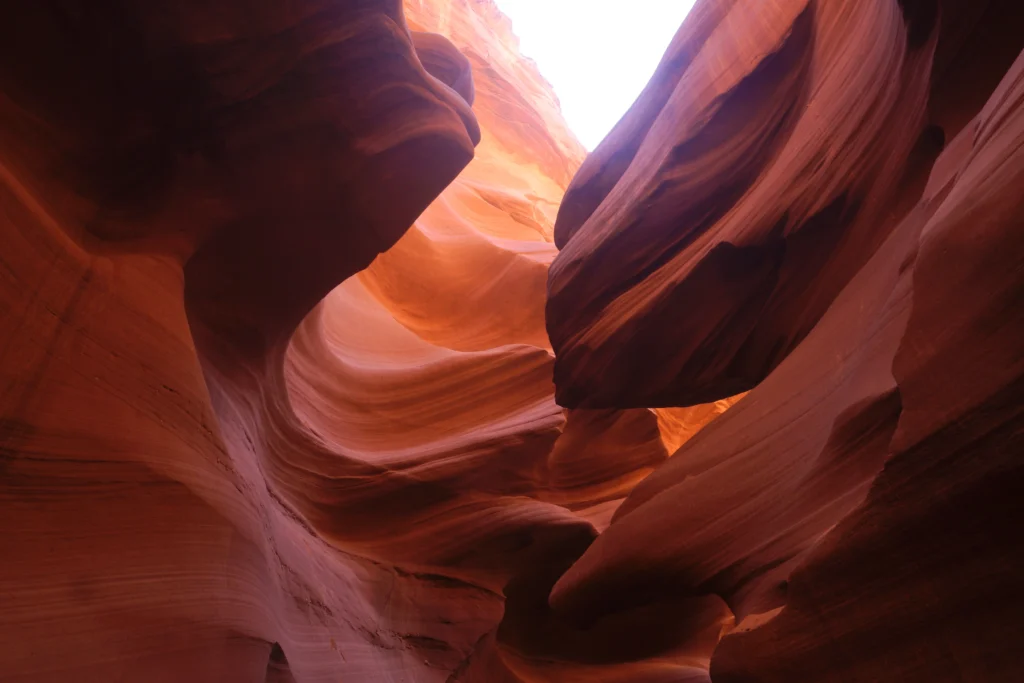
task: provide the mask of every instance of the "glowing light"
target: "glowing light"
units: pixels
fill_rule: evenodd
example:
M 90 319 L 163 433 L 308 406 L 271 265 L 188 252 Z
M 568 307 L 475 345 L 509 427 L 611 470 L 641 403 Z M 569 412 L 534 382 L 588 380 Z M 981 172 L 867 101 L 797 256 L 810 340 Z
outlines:
M 559 98 L 565 119 L 580 141 L 589 149 L 593 149 L 630 107 L 650 78 L 675 33 L 695 0 L 495 0 L 502 11 L 511 18 L 523 54 L 535 60 L 542 74 L 552 85 Z

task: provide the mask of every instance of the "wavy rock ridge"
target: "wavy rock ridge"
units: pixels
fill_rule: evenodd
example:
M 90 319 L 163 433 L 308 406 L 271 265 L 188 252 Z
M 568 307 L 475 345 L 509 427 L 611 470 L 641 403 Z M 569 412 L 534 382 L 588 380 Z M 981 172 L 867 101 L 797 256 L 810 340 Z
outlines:
M 562 249 L 550 271 L 548 314 L 559 400 L 569 405 L 617 407 L 688 403 L 752 389 L 734 408 L 687 443 L 630 494 L 609 526 L 553 586 L 549 601 L 565 619 L 594 624 L 674 597 L 719 596 L 739 624 L 715 649 L 709 672 L 713 681 L 1011 681 L 1020 677 L 1022 664 L 1010 635 L 1021 600 L 1021 545 L 1012 539 L 1024 509 L 1007 491 L 1020 481 L 1021 385 L 1023 232 L 1021 125 L 1024 11 L 1010 3 L 840 2 L 698 3 L 639 101 L 577 173 L 560 209 L 555 235 Z
M 5 8 L 2 117 L 4 286 L 3 500 L 7 554 L 0 577 L 5 609 L 0 663 L 6 680 L 163 680 L 167 681 L 336 680 L 340 673 L 367 680 L 410 669 L 420 680 L 444 679 L 501 607 L 486 590 L 384 566 L 330 543 L 297 509 L 286 488 L 285 466 L 302 466 L 324 451 L 282 406 L 284 356 L 294 327 L 329 290 L 389 247 L 470 159 L 480 131 L 467 101 L 424 69 L 401 13 L 393 3 L 369 2 L 347 10 L 328 3 L 275 6 L 187 3 L 37 5 Z M 436 606 L 432 621 L 457 625 L 449 642 L 419 621 Z
M 371 2 L 347 9 L 313 2 L 286 9 L 158 4 L 24 7 L 4 11 L 3 127 L 5 308 L 2 499 L 12 560 L 1 571 L 4 680 L 390 680 L 444 681 L 465 667 L 501 619 L 505 584 L 532 566 L 578 554 L 635 483 L 722 406 L 690 411 L 577 411 L 567 416 L 553 401 L 552 361 L 542 319 L 556 205 L 584 154 L 562 123 L 551 89 L 518 53 L 507 22 L 490 3 L 428 6 Z
M 589 681 L 642 683 L 805 680 L 1012 681 L 1022 674 L 1012 627 L 1022 604 L 1020 520 L 1024 221 L 1023 12 L 1009 1 L 709 0 L 697 3 L 640 100 L 588 158 L 564 125 L 555 98 L 491 0 L 368 0 L 356 3 L 42 3 L 0 10 L 0 138 L 3 341 L 0 345 L 0 497 L 7 560 L 0 564 L 0 670 L 8 681 Z

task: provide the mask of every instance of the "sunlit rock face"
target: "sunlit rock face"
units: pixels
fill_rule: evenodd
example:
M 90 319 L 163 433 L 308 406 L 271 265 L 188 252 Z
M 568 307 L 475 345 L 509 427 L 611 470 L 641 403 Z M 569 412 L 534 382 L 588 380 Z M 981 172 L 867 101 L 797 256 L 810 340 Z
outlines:
M 555 581 L 548 600 L 558 618 L 592 628 L 674 600 L 720 597 L 731 614 L 708 667 L 714 683 L 806 681 L 1012 681 L 1024 675 L 1014 624 L 1024 603 L 1020 525 L 1024 418 L 1024 230 L 1024 41 L 1024 11 L 1010 2 L 739 2 L 698 2 L 641 99 L 576 174 L 561 208 L 554 236 L 563 249 L 550 269 L 547 324 L 556 354 L 557 396 L 565 405 L 615 408 L 688 404 L 753 389 L 636 487 L 586 553 Z M 651 616 L 640 628 L 659 635 L 678 618 Z M 708 614 L 706 629 L 722 623 Z
M 648 409 L 565 411 L 554 402 L 553 359 L 543 322 L 547 268 L 557 253 L 552 234 L 559 200 L 585 154 L 562 122 L 554 96 L 533 65 L 519 55 L 507 21 L 491 3 L 408 3 L 405 13 L 412 28 L 445 33 L 464 57 L 421 37 L 417 48 L 451 86 L 471 100 L 482 131 L 474 159 L 392 248 L 329 294 L 298 327 L 285 359 L 284 380 L 294 416 L 324 452 L 302 452 L 272 461 L 281 471 L 279 485 L 307 521 L 336 545 L 380 563 L 461 582 L 477 604 L 474 626 L 491 619 L 490 630 L 471 630 L 479 644 L 452 673 L 459 680 L 529 679 L 556 680 L 565 673 L 560 667 L 525 663 L 538 642 L 568 660 L 569 670 L 582 666 L 594 639 L 567 626 L 545 635 L 546 608 L 535 614 L 555 576 L 585 549 L 633 487 L 669 456 L 666 445 L 684 442 L 731 403 L 656 413 Z M 435 650 L 456 650 L 442 634 L 450 630 L 428 611 L 422 615 Z M 603 639 L 617 639 L 626 629 L 618 624 Z M 608 660 L 612 669 L 633 650 Z M 481 599 L 476 587 L 487 589 L 489 600 Z

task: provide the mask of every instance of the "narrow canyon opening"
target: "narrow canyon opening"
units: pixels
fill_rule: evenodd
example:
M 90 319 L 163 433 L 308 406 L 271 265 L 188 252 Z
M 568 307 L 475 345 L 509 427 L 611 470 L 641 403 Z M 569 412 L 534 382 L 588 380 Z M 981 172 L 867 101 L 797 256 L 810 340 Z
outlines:
M 292 3 L 104 0 L 15 4 L 0 10 L 0 397 L 0 498 L 5 556 L 0 565 L 0 670 L 4 681 L 542 683 L 997 682 L 1024 678 L 1016 625 L 1024 605 L 1024 501 L 1024 7 L 1010 0 L 727 0 L 541 3 L 530 0 L 298 0 Z

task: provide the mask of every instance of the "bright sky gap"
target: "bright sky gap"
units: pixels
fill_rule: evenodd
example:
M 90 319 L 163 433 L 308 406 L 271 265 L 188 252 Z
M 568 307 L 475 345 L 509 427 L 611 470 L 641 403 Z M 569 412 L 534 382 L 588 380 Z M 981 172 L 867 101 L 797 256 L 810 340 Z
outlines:
M 586 148 L 592 150 L 630 107 L 650 78 L 675 33 L 695 0 L 495 0 L 501 10 L 512 19 L 514 33 L 520 38 L 521 52 L 536 62 L 542 74 L 552 85 L 560 101 L 563 114 L 572 131 Z

